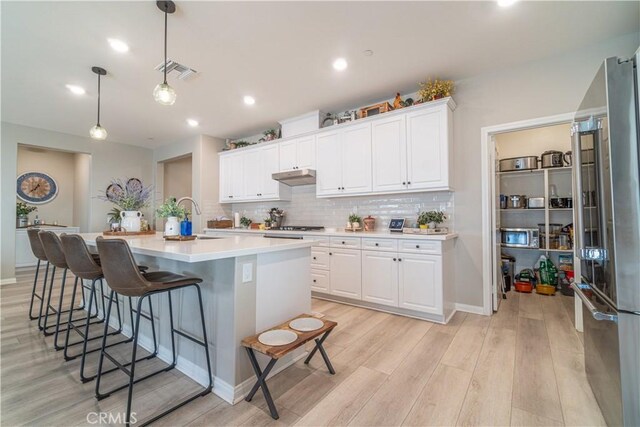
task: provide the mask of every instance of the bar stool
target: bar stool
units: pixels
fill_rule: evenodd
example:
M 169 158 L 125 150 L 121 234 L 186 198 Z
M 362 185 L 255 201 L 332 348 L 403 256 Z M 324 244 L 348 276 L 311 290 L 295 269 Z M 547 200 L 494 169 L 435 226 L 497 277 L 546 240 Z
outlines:
M 47 258 L 40 240 L 38 234 L 40 230 L 36 228 L 28 228 L 27 233 L 33 255 L 37 258 L 37 264 L 30 301 L 29 314 L 29 319 L 32 320 L 38 319 L 42 316 L 35 316 L 33 313 L 34 298 L 41 300 L 41 308 L 44 297 L 50 264 Z M 42 294 L 38 295 L 36 292 L 37 288 L 37 284 L 41 262 L 46 262 L 46 266 L 43 284 Z
M 104 301 L 107 297 L 104 290 L 103 275 L 99 258 L 90 252 L 83 238 L 78 235 L 61 234 L 60 238 L 67 263 L 73 274 L 80 279 L 81 286 L 89 292 L 87 313 L 91 313 L 93 301 L 96 297 L 96 283 L 100 283 L 103 319 L 108 325 L 109 320 L 106 316 L 106 310 Z M 85 370 L 86 354 L 101 350 L 100 347 L 87 351 L 87 342 L 102 338 L 102 334 L 89 338 L 89 330 L 90 322 L 85 321 L 83 325 L 79 326 L 74 323 L 73 311 L 70 311 L 67 323 L 67 333 L 64 346 L 64 357 L 67 362 L 81 356 L 80 371 L 80 378 L 83 383 L 93 380 L 97 375 L 85 376 Z M 109 333 L 110 337 L 122 333 L 123 325 L 119 301 L 116 301 L 118 324 L 117 330 Z M 74 355 L 69 355 L 69 348 L 82 343 L 82 351 Z M 71 329 L 77 332 L 82 340 L 70 343 Z M 108 347 L 127 342 L 132 342 L 133 338 L 126 339 L 109 344 Z M 130 317 L 133 325 L 133 316 L 131 300 L 129 298 Z M 157 353 L 157 344 L 154 331 L 154 357 Z M 73 292 L 71 302 L 71 306 L 75 305 L 76 292 Z M 91 281 L 90 287 L 85 287 L 84 280 Z M 148 268 L 143 266 L 137 266 L 141 271 Z M 118 369 L 114 368 L 106 373 Z
M 50 279 L 46 305 L 56 313 L 56 321 L 54 325 L 47 325 L 49 316 L 49 310 L 45 313 L 42 328 L 45 336 L 54 335 L 54 348 L 58 351 L 63 349 L 64 347 L 58 343 L 59 334 L 61 323 L 61 314 L 73 311 L 84 311 L 84 288 L 83 293 L 82 303 L 78 308 L 71 305 L 68 310 L 62 310 L 62 305 L 65 293 L 65 287 L 68 267 L 60 239 L 54 232 L 42 230 L 38 235 L 41 241 L 43 248 L 48 260 L 53 266 Z M 57 267 L 63 269 L 63 271 L 58 308 L 54 309 L 51 305 L 51 299 L 53 292 L 53 286 Z M 85 318 L 76 320 L 93 319 L 97 318 L 97 298 L 96 300 L 96 314 L 87 313 Z M 73 289 L 74 295 L 77 289 L 78 277 L 76 276 Z M 56 328 L 52 333 L 47 330 L 51 328 Z M 99 323 L 103 320 L 99 320 L 92 323 Z M 42 303 L 40 312 L 42 316 Z
M 107 309 L 107 318 L 110 313 L 114 296 L 121 295 L 139 298 L 135 312 L 135 324 L 133 328 L 133 348 L 130 362 L 122 364 L 105 351 L 106 345 L 106 332 L 103 336 L 102 347 L 100 354 L 96 384 L 96 398 L 100 400 L 107 397 L 112 393 L 128 387 L 128 396 L 125 423 L 129 427 L 134 384 L 158 374 L 173 369 L 176 364 L 176 353 L 175 334 L 182 336 L 204 347 L 209 379 L 209 385 L 201 391 L 189 397 L 142 424 L 147 425 L 153 422 L 195 399 L 211 392 L 212 388 L 212 375 L 201 292 L 199 284 L 203 280 L 195 277 L 189 277 L 166 271 L 151 272 L 142 274 L 136 267 L 136 263 L 127 242 L 121 239 L 105 239 L 99 236 L 96 240 L 105 279 L 112 290 L 110 296 Z M 170 365 L 164 368 L 135 379 L 136 354 L 140 328 L 140 318 L 145 316 L 141 310 L 144 299 L 149 299 L 153 295 L 167 292 L 168 296 L 172 351 L 172 360 Z M 200 340 L 174 328 L 171 292 L 182 288 L 195 287 L 197 291 L 199 304 L 203 339 Z M 100 392 L 100 384 L 103 363 L 105 356 L 129 377 L 128 383 L 105 392 Z

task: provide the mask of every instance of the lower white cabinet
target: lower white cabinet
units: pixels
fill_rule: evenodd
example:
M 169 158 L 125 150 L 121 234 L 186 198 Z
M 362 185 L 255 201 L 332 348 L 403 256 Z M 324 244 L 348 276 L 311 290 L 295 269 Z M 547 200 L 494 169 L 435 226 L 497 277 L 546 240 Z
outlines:
M 312 268 L 311 271 L 311 276 L 312 280 L 311 289 L 317 292 L 330 293 L 330 272 L 326 270 L 319 270 Z
M 397 307 L 398 305 L 398 255 L 394 253 L 371 251 L 362 251 L 362 300 Z
M 330 255 L 330 293 L 339 296 L 357 299 L 361 299 L 362 292 L 361 277 L 361 251 L 356 249 L 335 249 L 331 248 L 329 253 Z
M 399 307 L 412 310 L 435 314 L 443 314 L 443 300 L 442 296 L 443 280 L 442 257 L 437 255 L 407 254 L 399 253 Z

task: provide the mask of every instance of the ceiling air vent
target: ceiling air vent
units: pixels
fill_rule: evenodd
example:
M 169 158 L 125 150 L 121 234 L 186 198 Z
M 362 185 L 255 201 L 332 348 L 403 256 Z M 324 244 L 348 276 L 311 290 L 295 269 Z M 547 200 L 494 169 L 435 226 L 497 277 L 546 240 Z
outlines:
M 171 76 L 176 78 L 180 80 L 184 80 L 197 73 L 197 71 L 186 66 L 169 59 L 167 59 L 166 66 L 167 72 L 167 76 Z M 164 72 L 164 65 L 166 65 L 162 63 L 155 67 L 156 71 Z

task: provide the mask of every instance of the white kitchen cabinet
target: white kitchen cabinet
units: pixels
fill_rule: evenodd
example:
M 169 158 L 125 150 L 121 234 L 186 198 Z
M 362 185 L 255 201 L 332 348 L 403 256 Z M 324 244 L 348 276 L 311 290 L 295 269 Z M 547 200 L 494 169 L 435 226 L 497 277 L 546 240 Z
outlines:
M 244 159 L 240 152 L 223 156 L 220 156 L 220 170 L 219 185 L 220 191 L 219 195 L 221 203 L 231 203 L 237 200 L 242 200 L 245 195 L 243 168 Z
M 399 253 L 399 307 L 401 308 L 439 315 L 443 313 L 443 300 L 442 296 L 443 282 L 443 273 L 442 256 L 434 255 L 407 254 Z
M 361 285 L 361 251 L 354 249 L 330 249 L 330 293 L 339 296 L 357 299 L 361 299 L 362 292 Z
M 372 186 L 373 192 L 386 192 L 407 189 L 407 162 L 406 127 L 404 115 L 398 115 L 376 121 L 372 123 L 372 159 L 373 179 Z
M 330 293 L 331 289 L 330 284 L 330 271 L 324 270 L 319 270 L 311 268 L 311 274 L 312 282 L 311 287 L 312 291 L 327 293 Z
M 272 179 L 272 174 L 279 170 L 279 147 L 274 144 L 263 148 L 260 152 L 261 153 L 260 164 L 260 175 L 258 188 L 258 192 L 260 199 L 278 199 L 282 200 L 287 197 L 280 197 L 281 187 L 286 187 L 282 190 L 283 196 L 286 191 L 290 194 L 290 187 L 286 186 Z
M 342 182 L 342 169 L 341 140 L 340 133 L 336 131 L 332 131 L 318 135 L 316 141 L 316 162 L 317 166 L 316 191 L 316 196 L 324 196 L 341 194 Z
M 450 188 L 450 176 L 451 168 L 450 149 L 449 145 L 452 137 L 451 120 L 452 112 L 445 104 L 442 108 L 432 109 L 423 109 L 406 114 L 407 174 L 408 189 L 413 190 L 419 189 L 446 190 Z
M 18 267 L 37 266 L 38 259 L 33 254 L 26 228 L 19 229 L 16 229 L 15 236 L 15 266 Z M 52 231 L 57 234 L 65 233 L 70 234 L 75 233 L 79 233 L 80 231 L 79 227 L 75 227 L 69 226 L 65 227 L 61 226 L 50 226 L 44 225 L 37 228 L 41 230 Z M 42 268 L 44 268 L 45 263 L 41 263 Z M 42 269 L 40 274 L 44 274 Z
M 279 156 L 280 160 L 280 171 L 287 171 L 306 168 L 311 169 L 315 169 L 315 136 L 311 135 L 280 143 L 280 152 Z
M 398 307 L 399 290 L 398 287 L 399 280 L 398 271 L 399 262 L 397 253 L 373 251 L 362 251 L 362 300 L 374 303 Z
M 262 185 L 262 168 L 261 166 L 262 150 L 252 150 L 243 154 L 243 165 L 244 175 L 242 179 L 244 186 L 244 194 L 246 199 L 250 199 L 259 197 L 260 188 Z

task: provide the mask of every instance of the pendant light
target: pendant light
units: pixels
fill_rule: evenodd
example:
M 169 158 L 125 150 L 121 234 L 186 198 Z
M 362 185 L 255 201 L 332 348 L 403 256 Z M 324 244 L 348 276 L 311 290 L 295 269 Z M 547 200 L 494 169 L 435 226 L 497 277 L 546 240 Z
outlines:
M 93 66 L 92 69 L 93 72 L 98 75 L 98 97 L 97 120 L 97 124 L 90 129 L 90 134 L 91 138 L 98 140 L 105 140 L 107 136 L 107 130 L 100 125 L 100 103 L 101 87 L 100 85 L 101 77 L 107 74 L 106 70 L 100 67 Z
M 163 83 L 159 84 L 154 88 L 153 94 L 155 101 L 163 105 L 174 105 L 176 98 L 176 92 L 167 82 L 167 72 L 166 68 L 167 64 L 167 18 L 169 13 L 174 13 L 176 9 L 174 1 L 157 1 L 156 4 L 159 9 L 164 12 L 165 17 L 164 30 L 164 65 L 163 69 L 164 73 L 164 78 Z

